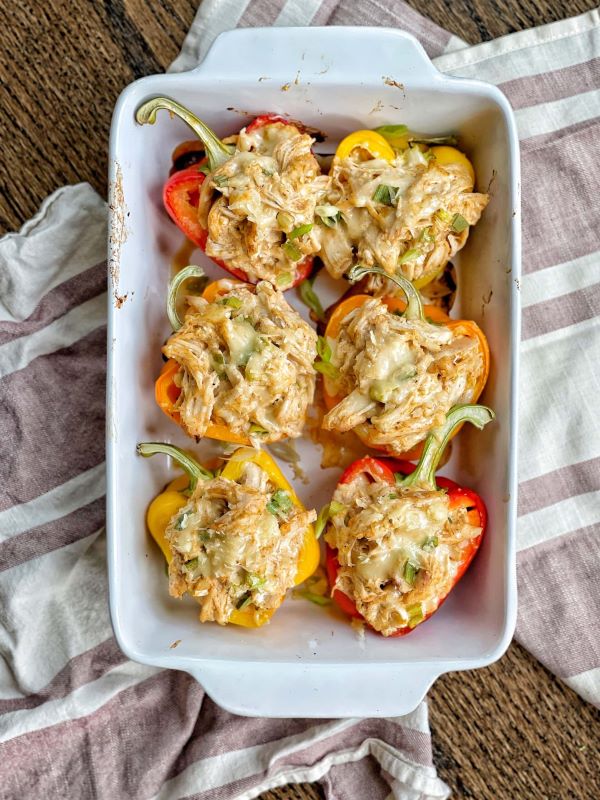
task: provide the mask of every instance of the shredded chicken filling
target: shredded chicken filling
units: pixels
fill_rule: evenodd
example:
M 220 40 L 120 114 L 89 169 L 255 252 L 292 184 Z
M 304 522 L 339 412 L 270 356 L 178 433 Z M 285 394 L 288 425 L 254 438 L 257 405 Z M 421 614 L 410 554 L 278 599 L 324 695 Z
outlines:
M 260 282 L 254 291 L 238 286 L 211 303 L 196 297 L 189 298 L 190 308 L 181 329 L 170 337 L 163 349 L 165 355 L 176 360 L 182 366 L 175 380 L 181 391 L 175 405 L 185 429 L 192 436 L 203 437 L 209 424 L 220 424 L 258 444 L 301 435 L 308 407 L 312 400 L 315 386 L 316 333 L 288 304 L 282 294 L 266 282 Z
M 245 273 L 250 281 L 269 280 L 284 289 L 293 284 L 297 263 L 318 251 L 318 242 L 310 230 L 289 240 L 288 236 L 301 227 L 313 224 L 315 207 L 323 197 L 331 178 L 322 174 L 318 163 L 311 150 L 314 140 L 291 124 L 273 123 L 249 132 L 243 129 L 235 140 L 235 153 L 203 182 L 199 206 L 200 223 L 209 231 L 205 253 Z
M 294 585 L 299 556 L 307 527 L 315 518 L 315 512 L 304 510 L 293 504 L 289 494 L 274 486 L 265 472 L 253 462 L 247 462 L 239 483 L 219 477 L 199 482 L 188 502 L 171 520 L 165 534 L 174 554 L 169 566 L 169 588 L 171 596 L 180 597 L 187 592 L 201 604 L 200 620 L 226 624 L 234 610 L 248 608 L 255 611 L 277 609 L 286 591 Z
M 359 476 L 351 483 L 338 486 L 333 498 L 336 503 L 325 536 L 327 543 L 337 550 L 337 559 L 340 565 L 334 589 L 338 589 L 353 600 L 358 611 L 374 629 L 387 636 L 406 626 L 413 627 L 434 611 L 452 588 L 466 548 L 483 530 L 469 523 L 467 508 L 450 509 L 447 493 L 424 488 L 393 486 L 378 480 L 371 482 L 364 476 Z
M 450 408 L 456 404 L 474 402 L 476 389 L 485 368 L 478 340 L 456 333 L 450 328 L 418 320 L 409 320 L 390 312 L 380 299 L 371 299 L 347 315 L 337 340 L 329 340 L 332 350 L 331 363 L 337 372 L 337 379 L 325 377 L 326 387 L 330 396 L 344 396 L 324 417 L 323 424 L 325 429 L 343 432 L 353 429 L 372 446 L 383 447 L 395 454 L 402 454 L 426 437 L 429 431 L 443 423 Z
M 416 146 L 399 153 L 392 163 L 382 159 L 359 160 L 355 155 L 333 161 L 331 188 L 327 195 L 327 203 L 340 212 L 336 221 L 328 226 L 319 226 L 320 255 L 327 269 L 334 277 L 339 278 L 356 262 L 368 266 L 379 265 L 392 275 L 398 271 L 410 280 L 438 273 L 466 242 L 470 226 L 476 223 L 488 202 L 488 195 L 472 192 L 472 179 L 466 167 L 461 164 L 441 165 Z M 396 294 L 397 288 L 390 282 L 386 288 L 386 294 Z

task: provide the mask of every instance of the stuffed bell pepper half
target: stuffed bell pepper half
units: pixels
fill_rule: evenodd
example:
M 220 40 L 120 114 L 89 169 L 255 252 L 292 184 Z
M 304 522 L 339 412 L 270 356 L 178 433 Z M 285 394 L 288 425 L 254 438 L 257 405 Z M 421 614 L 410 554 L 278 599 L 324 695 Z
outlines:
M 421 453 L 416 448 L 432 430 L 443 423 L 448 412 L 455 405 L 475 402 L 483 391 L 489 371 L 489 348 L 484 334 L 474 322 L 450 319 L 438 307 L 423 307 L 417 289 L 401 275 L 389 278 L 405 292 L 406 302 L 394 297 L 375 298 L 365 294 L 349 296 L 333 310 L 323 338 L 318 341 L 319 358 L 314 367 L 323 374 L 324 400 L 328 410 L 323 420 L 324 429 L 340 432 L 354 430 L 365 444 L 393 455 L 415 458 Z M 354 267 L 349 273 L 350 278 L 358 279 L 369 273 L 384 274 L 379 268 Z
M 240 448 L 233 453 L 222 470 L 216 473 L 206 469 L 188 454 L 173 445 L 158 443 L 138 444 L 138 453 L 146 458 L 158 453 L 170 456 L 186 473 L 172 482 L 151 503 L 147 512 L 147 527 L 168 561 L 169 593 L 177 599 L 187 594 L 200 604 L 200 621 L 258 627 L 267 622 L 283 601 L 287 590 L 307 579 L 318 566 L 320 553 L 313 526 L 316 514 L 304 508 L 274 460 L 263 450 Z
M 171 282 L 168 295 L 167 312 L 174 331 L 162 349 L 167 360 L 155 384 L 157 404 L 191 436 L 212 438 L 235 443 L 257 445 L 300 436 L 314 394 L 316 375 L 313 363 L 316 356 L 317 334 L 287 302 L 282 292 L 265 280 L 254 285 L 228 279 L 210 283 L 201 296 L 188 295 L 185 317 L 181 320 L 178 309 L 178 291 L 185 280 L 203 276 L 201 267 L 189 266 L 179 272 Z
M 206 159 L 174 172 L 164 184 L 163 197 L 166 210 L 185 235 L 219 265 L 243 281 L 254 283 L 267 280 L 284 290 L 294 286 L 310 274 L 318 244 L 312 232 L 315 207 L 330 179 L 322 171 L 312 151 L 313 139 L 300 124 L 276 115 L 260 115 L 237 134 L 222 141 L 210 128 L 187 109 L 169 98 L 159 97 L 145 102 L 136 112 L 138 124 L 154 123 L 158 109 L 164 109 L 180 118 L 192 128 L 204 146 Z M 191 149 L 189 143 L 175 151 L 175 163 L 187 164 L 186 155 Z
M 353 463 L 343 473 L 330 504 L 321 511 L 317 525 L 318 534 L 325 527 L 324 537 L 327 544 L 327 572 L 334 601 L 348 615 L 366 622 L 374 630 L 386 636 L 401 636 L 408 633 L 431 616 L 440 606 L 468 568 L 480 545 L 486 528 L 486 510 L 482 500 L 474 491 L 461 487 L 449 479 L 435 477 L 435 471 L 443 451 L 454 428 L 467 420 L 481 429 L 495 417 L 485 406 L 466 405 L 453 408 L 443 425 L 429 436 L 417 467 L 406 461 L 365 457 Z

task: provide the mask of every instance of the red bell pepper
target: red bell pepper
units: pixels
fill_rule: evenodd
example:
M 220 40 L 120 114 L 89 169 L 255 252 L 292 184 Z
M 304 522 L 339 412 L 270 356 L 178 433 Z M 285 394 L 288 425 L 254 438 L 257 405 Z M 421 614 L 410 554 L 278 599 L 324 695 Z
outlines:
M 466 507 L 468 511 L 467 520 L 472 526 L 481 528 L 481 534 L 471 540 L 464 550 L 462 559 L 451 586 L 444 596 L 439 597 L 435 608 L 415 622 L 397 629 L 391 636 L 396 637 L 406 635 L 432 615 L 443 603 L 451 590 L 465 573 L 481 544 L 487 524 L 487 512 L 483 500 L 473 490 L 461 487 L 452 480 L 441 477 L 436 480 L 435 471 L 452 432 L 457 425 L 468 421 L 481 429 L 494 418 L 493 412 L 484 406 L 472 405 L 455 406 L 448 414 L 446 424 L 428 436 L 419 462 L 416 466 L 407 461 L 387 458 L 379 459 L 368 456 L 353 462 L 343 473 L 339 481 L 340 485 L 352 483 L 358 476 L 365 474 L 373 481 L 379 481 L 397 486 L 447 490 L 450 509 Z M 338 589 L 333 590 L 333 599 L 343 612 L 354 618 L 365 620 L 357 609 L 353 599 Z M 334 588 L 340 566 L 337 557 L 337 550 L 326 545 L 326 568 L 330 586 Z
M 190 241 L 205 251 L 209 231 L 202 226 L 198 218 L 198 208 L 201 188 L 206 176 L 206 170 L 212 171 L 232 157 L 232 149 L 218 138 L 214 132 L 192 113 L 175 101 L 168 98 L 160 97 L 146 102 L 136 111 L 136 119 L 139 124 L 155 123 L 157 110 L 164 109 L 178 116 L 192 128 L 204 145 L 206 153 L 206 158 L 190 167 L 174 172 L 166 181 L 163 188 L 163 203 L 170 217 Z M 251 132 L 267 125 L 276 124 L 294 125 L 303 131 L 301 124 L 274 114 L 265 114 L 257 117 L 245 127 L 247 131 Z M 288 289 L 304 280 L 311 272 L 313 267 L 313 256 L 308 256 L 296 263 L 294 280 Z M 215 263 L 244 282 L 250 282 L 246 273 L 218 259 L 212 258 Z

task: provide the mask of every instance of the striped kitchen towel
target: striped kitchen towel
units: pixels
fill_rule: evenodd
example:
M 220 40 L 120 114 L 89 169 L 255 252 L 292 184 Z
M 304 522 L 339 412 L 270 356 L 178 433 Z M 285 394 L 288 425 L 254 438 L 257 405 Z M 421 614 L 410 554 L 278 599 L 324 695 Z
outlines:
M 321 780 L 330 799 L 351 800 L 392 797 L 419 800 L 447 797 L 448 791 L 434 771 L 425 703 L 407 717 L 381 720 L 271 720 L 238 718 L 217 707 L 186 674 L 141 666 L 125 659 L 112 637 L 106 602 L 104 507 L 105 254 L 106 206 L 88 185 L 61 188 L 45 202 L 34 219 L 0 241 L 0 429 L 4 445 L 0 471 L 0 798 L 56 797 L 71 798 L 253 798 L 266 789 L 289 782 Z M 596 408 L 600 389 L 600 266 L 599 199 L 593 146 L 600 138 L 600 16 L 597 12 L 468 48 L 401 2 L 380 4 L 375 0 L 204 0 L 174 70 L 194 67 L 218 31 L 239 25 L 373 24 L 399 26 L 417 35 L 441 71 L 496 82 L 515 106 L 522 147 L 524 248 L 519 529 L 519 641 L 585 698 L 600 703 L 598 543 L 600 516 L 600 424 Z

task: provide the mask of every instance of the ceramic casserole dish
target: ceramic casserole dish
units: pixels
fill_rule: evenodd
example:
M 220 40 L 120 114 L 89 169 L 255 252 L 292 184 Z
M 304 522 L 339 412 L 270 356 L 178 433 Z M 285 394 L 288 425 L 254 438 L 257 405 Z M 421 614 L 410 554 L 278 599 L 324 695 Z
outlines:
M 149 76 L 133 83 L 121 95 L 114 114 L 110 146 L 110 224 L 107 453 L 108 469 L 108 541 L 111 615 L 121 650 L 137 662 L 190 672 L 219 704 L 240 715 L 315 717 L 396 716 L 413 710 L 436 678 L 445 672 L 486 666 L 500 657 L 513 635 L 516 613 L 515 553 L 517 372 L 518 368 L 520 243 L 518 146 L 513 115 L 506 100 L 496 86 L 440 75 L 414 37 L 388 28 L 243 29 L 221 34 L 201 65 L 188 73 Z M 475 562 L 438 613 L 404 639 L 387 639 L 369 632 L 360 639 L 343 615 L 290 597 L 268 625 L 255 630 L 198 623 L 196 603 L 169 598 L 163 562 L 145 527 L 145 511 L 149 502 L 177 472 L 165 459 L 142 460 L 136 454 L 136 442 L 153 440 L 172 442 L 202 455 L 214 452 L 214 445 L 204 441 L 197 446 L 166 418 L 154 401 L 153 382 L 161 367 L 160 349 L 170 331 L 165 312 L 165 296 L 173 258 L 184 238 L 163 210 L 161 193 L 174 145 L 190 136 L 184 124 L 161 111 L 155 125 L 137 126 L 133 113 L 142 102 L 156 95 L 170 96 L 194 111 L 222 136 L 236 131 L 260 112 L 288 115 L 324 132 L 328 138 L 318 148 L 329 153 L 347 132 L 397 122 L 431 135 L 455 133 L 474 164 L 481 191 L 491 182 L 489 205 L 456 262 L 459 278 L 458 300 L 451 315 L 476 321 L 486 331 L 492 354 L 491 373 L 482 401 L 494 409 L 498 418 L 482 432 L 465 428 L 455 441 L 451 459 L 440 473 L 480 492 L 489 510 L 489 527 Z M 318 509 L 330 499 L 341 470 L 319 470 L 321 448 L 304 438 L 297 445 L 308 482 L 293 481 L 304 506 Z M 197 250 L 190 259 L 216 278 L 225 274 Z M 292 289 L 286 296 L 305 317 L 308 313 Z

